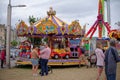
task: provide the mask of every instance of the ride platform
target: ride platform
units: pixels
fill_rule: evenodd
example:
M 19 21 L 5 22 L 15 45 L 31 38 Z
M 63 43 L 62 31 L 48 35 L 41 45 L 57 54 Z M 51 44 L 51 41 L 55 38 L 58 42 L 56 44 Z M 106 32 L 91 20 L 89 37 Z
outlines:
M 51 66 L 64 66 L 77 65 L 84 65 L 85 63 L 85 61 L 81 61 L 78 59 L 49 59 L 48 65 Z M 21 58 L 16 61 L 16 65 L 31 65 L 31 63 L 30 59 L 22 58 Z

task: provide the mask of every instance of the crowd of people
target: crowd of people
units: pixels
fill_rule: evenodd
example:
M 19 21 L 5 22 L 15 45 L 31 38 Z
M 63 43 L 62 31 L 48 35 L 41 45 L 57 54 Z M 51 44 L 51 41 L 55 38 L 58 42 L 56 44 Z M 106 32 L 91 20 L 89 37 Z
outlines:
M 110 46 L 109 45 L 108 49 L 104 50 L 103 48 L 103 44 L 101 42 L 97 42 L 96 45 L 96 50 L 95 48 L 94 53 L 87 57 L 87 61 L 84 62 L 87 64 L 88 67 L 88 61 L 90 62 L 90 66 L 92 66 L 92 64 L 95 64 L 97 68 L 97 74 L 98 72 L 96 80 L 100 80 L 101 75 L 103 72 L 104 71 L 106 76 L 105 79 L 106 80 L 116 80 L 116 73 L 117 67 L 117 63 L 120 62 L 120 58 L 118 54 L 117 48 L 116 47 L 117 41 L 115 39 L 111 39 L 109 42 Z M 79 47 L 78 51 L 80 54 L 80 58 L 84 59 L 86 54 L 84 54 L 86 53 L 81 51 L 83 50 Z
M 91 57 L 92 59 L 92 56 L 96 56 L 96 61 L 95 63 L 97 67 L 97 72 L 98 74 L 96 80 L 100 80 L 100 77 L 104 70 L 105 72 L 105 76 L 106 74 L 105 80 L 116 80 L 116 76 L 117 62 L 119 62 L 120 60 L 116 47 L 116 40 L 112 39 L 110 41 L 110 45 L 108 49 L 105 52 L 103 49 L 102 43 L 98 42 L 96 44 L 95 54 L 92 54 Z M 38 47 L 34 47 L 31 53 L 31 59 L 33 67 L 32 70 L 33 68 L 33 75 L 37 74 L 38 65 L 40 64 L 41 68 L 41 71 L 39 73 L 41 76 L 48 75 L 48 68 L 47 64 L 50 56 L 51 50 L 48 46 L 47 44 L 43 44 L 45 45 L 41 47 L 40 54 L 39 54 L 37 50 L 38 50 Z M 83 49 L 79 47 L 78 50 L 78 51 L 80 54 L 79 56 L 83 58 L 83 56 L 85 52 L 81 50 Z

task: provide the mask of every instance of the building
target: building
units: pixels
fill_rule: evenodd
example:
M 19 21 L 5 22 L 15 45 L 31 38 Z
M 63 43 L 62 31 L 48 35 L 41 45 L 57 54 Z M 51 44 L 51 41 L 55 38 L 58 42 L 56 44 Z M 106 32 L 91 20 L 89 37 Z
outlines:
M 5 37 L 6 33 L 5 28 L 5 24 L 0 24 L 0 46 L 4 46 L 5 44 L 6 38 Z
M 0 24 L 0 46 L 4 46 L 6 43 L 6 35 L 7 27 L 6 29 L 5 24 Z M 16 40 L 17 40 L 17 38 L 16 29 L 14 28 L 15 29 L 11 29 L 11 35 L 10 38 L 11 36 L 11 41 Z
M 17 40 L 17 38 L 16 29 L 14 28 L 15 29 L 11 29 L 11 41 L 16 40 Z

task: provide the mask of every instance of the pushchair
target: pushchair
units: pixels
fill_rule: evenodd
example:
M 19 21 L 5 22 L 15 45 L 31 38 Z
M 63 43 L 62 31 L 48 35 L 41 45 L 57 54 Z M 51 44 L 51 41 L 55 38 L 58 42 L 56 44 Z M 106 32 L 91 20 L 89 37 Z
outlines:
M 48 73 L 53 73 L 52 67 L 50 66 L 48 66 Z M 38 73 L 41 74 L 41 71 Z
M 89 57 L 88 58 L 89 66 L 92 67 L 96 67 L 97 58 L 95 54 L 93 54 Z M 88 67 L 88 66 L 87 65 L 87 67 Z

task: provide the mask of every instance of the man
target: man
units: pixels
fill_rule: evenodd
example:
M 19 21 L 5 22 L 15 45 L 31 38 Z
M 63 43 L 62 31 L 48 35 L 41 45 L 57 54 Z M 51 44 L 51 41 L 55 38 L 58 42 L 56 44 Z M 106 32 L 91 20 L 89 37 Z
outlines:
M 48 68 L 47 64 L 51 53 L 51 50 L 46 43 L 44 44 L 45 48 L 44 49 L 40 51 L 40 60 L 41 72 L 40 71 L 41 76 L 44 76 L 44 72 L 46 76 L 47 74 L 48 76 Z
M 107 79 L 108 80 L 116 80 L 116 75 L 117 63 L 118 61 L 119 63 L 120 59 L 118 55 L 118 53 L 116 47 L 116 41 L 113 39 L 111 39 L 110 42 L 110 47 L 106 50 L 105 55 L 105 71 Z

